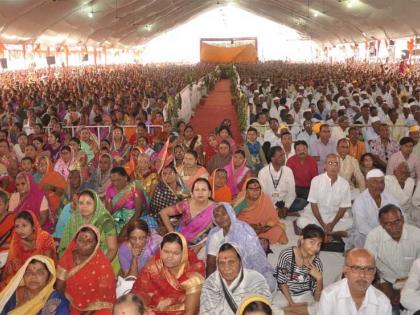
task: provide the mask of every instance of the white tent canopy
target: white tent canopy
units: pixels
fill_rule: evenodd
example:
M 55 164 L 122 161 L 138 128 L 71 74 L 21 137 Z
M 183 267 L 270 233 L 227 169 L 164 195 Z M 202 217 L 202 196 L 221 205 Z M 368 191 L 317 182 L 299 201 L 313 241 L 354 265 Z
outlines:
M 420 9 L 420 1 L 416 0 L 265 0 L 261 1 L 251 0 L 90 0 L 1 0 L 0 5 L 0 41 L 4 43 L 27 44 L 38 42 L 48 44 L 65 44 L 72 45 L 83 44 L 95 46 L 117 46 L 128 47 L 146 43 L 150 39 L 169 29 L 181 24 L 204 11 L 222 5 L 233 5 L 298 30 L 303 36 L 327 45 L 352 42 L 362 42 L 373 39 L 390 39 L 417 35 L 420 30 L 420 20 L 418 16 Z

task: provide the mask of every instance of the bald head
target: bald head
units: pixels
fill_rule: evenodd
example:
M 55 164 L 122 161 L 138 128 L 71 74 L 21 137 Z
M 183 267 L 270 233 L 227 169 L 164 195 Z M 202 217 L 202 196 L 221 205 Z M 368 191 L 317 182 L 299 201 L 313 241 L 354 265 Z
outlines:
M 356 260 L 362 259 L 367 261 L 370 265 L 375 265 L 375 259 L 374 257 L 367 249 L 363 248 L 353 248 L 346 253 L 345 258 L 345 264 L 348 265 L 352 265 L 352 263 Z

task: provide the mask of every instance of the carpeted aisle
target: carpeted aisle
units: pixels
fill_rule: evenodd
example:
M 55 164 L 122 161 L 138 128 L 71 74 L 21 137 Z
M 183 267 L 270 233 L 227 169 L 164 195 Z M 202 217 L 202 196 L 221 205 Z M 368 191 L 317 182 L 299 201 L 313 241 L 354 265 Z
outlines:
M 190 120 L 196 133 L 201 135 L 203 138 L 203 144 L 207 144 L 207 138 L 208 134 L 214 131 L 215 127 L 219 126 L 223 119 L 227 118 L 231 120 L 232 125 L 231 128 L 235 142 L 241 145 L 242 139 L 237 116 L 235 108 L 231 101 L 230 80 L 219 80 L 216 84 L 215 88 L 211 91 L 203 104 L 198 106 L 193 118 Z

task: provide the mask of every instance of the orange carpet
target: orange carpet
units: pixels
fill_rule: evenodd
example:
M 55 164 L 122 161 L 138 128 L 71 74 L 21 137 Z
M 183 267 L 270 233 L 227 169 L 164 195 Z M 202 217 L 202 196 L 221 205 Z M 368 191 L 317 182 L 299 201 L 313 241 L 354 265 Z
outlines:
M 231 83 L 230 80 L 221 80 L 216 83 L 215 88 L 211 91 L 203 104 L 197 107 L 194 117 L 190 120 L 196 133 L 202 135 L 204 144 L 207 144 L 207 137 L 209 133 L 213 132 L 216 127 L 219 126 L 223 119 L 227 118 L 231 120 L 231 129 L 235 142 L 239 144 L 243 143 L 240 131 L 239 124 L 235 108 L 231 101 L 231 96 L 230 87 Z

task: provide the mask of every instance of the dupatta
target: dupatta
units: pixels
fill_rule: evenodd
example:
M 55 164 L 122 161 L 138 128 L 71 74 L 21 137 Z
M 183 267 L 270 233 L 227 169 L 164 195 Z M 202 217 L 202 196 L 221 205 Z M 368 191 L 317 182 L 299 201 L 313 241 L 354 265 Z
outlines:
M 233 196 L 239 195 L 238 194 L 240 190 L 238 187 L 239 185 L 246 175 L 248 173 L 249 169 L 246 165 L 246 159 L 243 163 L 239 168 L 235 170 L 233 163 L 233 158 L 230 163 L 225 166 L 224 168 L 227 172 L 228 176 L 227 177 L 227 184 L 229 187 Z
M 151 259 L 142 270 L 132 288 L 132 292 L 142 299 L 147 307 L 154 311 L 156 315 L 183 315 L 185 312 L 185 300 L 187 295 L 195 293 L 201 290 L 204 280 L 205 269 L 204 262 L 198 259 L 194 252 L 188 248 L 187 241 L 183 235 L 174 231 L 168 234 L 177 234 L 180 238 L 182 242 L 182 256 L 181 261 L 176 270 L 171 272 L 163 263 L 160 257 L 160 252 Z
M 0 252 L 4 251 L 8 251 L 8 244 L 10 243 L 12 234 L 14 227 L 14 223 L 16 216 L 16 214 L 12 212 L 6 212 L 6 214 L 4 218 L 0 221 Z
M 66 282 L 65 296 L 71 302 L 71 308 L 79 312 L 75 313 L 72 309 L 72 314 L 76 314 L 88 311 L 93 311 L 105 309 L 111 309 L 116 299 L 116 285 L 115 276 L 111 264 L 100 248 L 100 232 L 95 226 L 89 225 L 83 225 L 75 233 L 72 240 L 66 249 L 58 264 L 57 271 L 57 277 Z M 85 261 L 78 265 L 74 265 L 73 253 L 77 246 L 76 240 L 76 236 L 83 227 L 87 227 L 95 233 L 98 241 L 94 250 L 90 257 Z
M 35 247 L 32 249 L 26 250 L 23 246 L 21 239 L 14 229 L 10 245 L 9 252 L 6 264 L 4 268 L 4 277 L 2 285 L 0 285 L 0 288 L 8 283 L 13 275 L 18 271 L 27 259 L 34 255 L 43 255 L 46 251 L 51 251 L 54 255 L 53 259 L 56 260 L 56 250 L 53 237 L 47 232 L 41 229 L 39 222 L 36 216 L 32 211 L 26 210 L 31 216 L 33 220 L 34 224 L 34 231 Z
M 216 174 L 218 170 L 224 170 L 218 168 L 213 171 L 209 179 L 210 185 L 211 183 L 212 193 L 212 199 L 216 201 L 217 202 L 231 202 L 232 200 L 232 194 L 230 188 L 229 188 L 226 183 L 223 187 L 216 189 L 215 184 L 215 180 Z
M 23 176 L 25 179 L 28 186 L 28 191 L 27 195 L 20 200 L 18 206 L 13 210 L 17 214 L 25 210 L 29 210 L 36 214 L 39 218 L 40 212 L 40 207 L 43 199 L 45 195 L 42 189 L 36 184 L 35 180 L 31 174 L 22 172 L 16 176 Z
M 50 277 L 46 286 L 33 298 L 22 305 L 18 306 L 13 310 L 7 313 L 10 315 L 18 315 L 22 314 L 29 315 L 35 315 L 44 308 L 44 306 L 50 296 L 54 291 L 53 287 L 55 283 L 56 279 L 56 273 L 54 261 L 50 258 L 46 256 L 40 255 L 36 255 L 27 259 L 23 265 L 14 276 L 9 283 L 5 288 L 0 294 L 0 310 L 2 310 L 21 284 L 23 280 L 23 277 L 29 264 L 34 260 L 39 261 L 46 265 L 47 268 L 50 273 Z
M 238 219 L 244 221 L 250 225 L 257 224 L 265 226 L 270 226 L 271 228 L 267 231 L 258 235 L 259 238 L 270 240 L 270 244 L 278 243 L 286 244 L 288 241 L 284 224 L 280 222 L 277 212 L 270 197 L 261 190 L 259 198 L 254 203 L 250 204 L 246 196 L 246 189 L 247 183 L 251 180 L 257 180 L 261 188 L 261 184 L 257 178 L 249 178 L 245 183 L 242 191 L 239 195 L 234 205 L 234 209 L 237 214 Z

